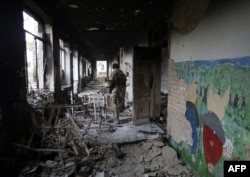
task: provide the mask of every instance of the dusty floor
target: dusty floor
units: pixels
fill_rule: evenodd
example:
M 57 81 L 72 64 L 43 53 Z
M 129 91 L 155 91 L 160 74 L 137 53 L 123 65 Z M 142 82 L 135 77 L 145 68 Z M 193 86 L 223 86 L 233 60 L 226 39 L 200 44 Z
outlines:
M 133 177 L 159 176 L 163 177 L 171 176 L 192 177 L 196 176 L 192 170 L 180 160 L 178 159 L 174 150 L 168 146 L 165 146 L 161 141 L 155 140 L 153 141 L 149 141 L 133 144 L 120 145 L 120 150 L 125 154 L 123 158 L 119 159 L 115 156 L 114 152 L 110 146 L 106 147 L 106 151 L 104 156 L 105 160 L 97 162 L 95 165 L 101 172 L 105 171 L 109 176 L 126 177 L 135 176 Z
M 39 133 L 34 139 L 31 145 L 34 149 L 26 146 L 21 146 L 19 150 L 21 152 L 19 177 L 197 177 L 194 171 L 181 159 L 173 148 L 168 145 L 168 141 L 166 135 L 164 122 L 153 122 L 138 126 L 132 125 L 132 111 L 133 107 L 131 103 L 128 103 L 124 112 L 120 114 L 121 125 L 113 124 L 113 113 L 99 109 L 96 113 L 96 120 L 94 114 L 93 109 L 87 110 L 75 110 L 73 117 L 76 126 L 67 127 L 71 122 L 68 112 L 61 112 L 59 119 L 60 125 L 67 128 L 53 128 L 46 133 L 47 139 L 42 147 L 34 147 L 39 139 Z M 66 129 L 73 129 L 73 134 L 67 136 Z M 37 99 L 31 98 L 31 103 L 38 106 Z M 95 91 L 91 86 L 85 92 Z M 22 160 L 26 157 L 29 157 L 29 160 Z
M 155 123 L 150 123 L 139 126 L 133 126 L 131 119 L 131 111 L 128 107 L 121 115 L 121 124 L 118 125 L 113 123 L 112 113 L 108 112 L 106 119 L 101 113 L 98 114 L 98 118 L 95 122 L 93 118 L 86 118 L 81 111 L 76 114 L 75 121 L 76 121 L 84 138 L 83 138 L 90 152 L 88 156 L 85 150 L 76 146 L 74 151 L 68 144 L 63 151 L 40 153 L 39 158 L 29 162 L 21 169 L 19 177 L 72 177 L 150 177 L 195 177 L 197 176 L 184 161 L 179 158 L 175 150 L 168 145 L 165 132 Z M 74 152 L 78 153 L 76 156 Z M 103 121 L 100 123 L 100 119 Z
M 168 177 L 195 177 L 197 176 L 183 160 L 179 159 L 176 151 L 167 144 L 166 135 L 162 128 L 155 123 L 150 123 L 138 126 L 133 126 L 131 119 L 131 113 L 129 109 L 127 109 L 120 115 L 122 122 L 120 125 L 113 124 L 112 119 L 112 113 L 108 113 L 108 118 L 100 124 L 92 123 L 89 128 L 85 133 L 84 139 L 90 144 L 91 144 L 95 155 L 101 158 L 95 162 L 92 167 L 92 172 L 90 176 L 97 177 L 101 176 L 114 177 L 145 177 L 149 176 Z M 86 166 L 82 166 L 79 172 L 79 176 L 85 169 L 89 169 L 89 165 Z

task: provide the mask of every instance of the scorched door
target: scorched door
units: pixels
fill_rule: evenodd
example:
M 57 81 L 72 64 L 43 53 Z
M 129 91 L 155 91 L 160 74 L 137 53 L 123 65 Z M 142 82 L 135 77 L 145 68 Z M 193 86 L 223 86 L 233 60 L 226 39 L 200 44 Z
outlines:
M 149 120 L 160 116 L 160 79 L 161 69 L 160 65 L 161 57 L 161 52 L 160 48 L 138 47 L 134 47 L 133 56 L 134 67 L 133 68 L 133 92 L 134 98 L 133 103 L 134 101 L 133 116 L 133 124 L 137 125 L 149 122 Z

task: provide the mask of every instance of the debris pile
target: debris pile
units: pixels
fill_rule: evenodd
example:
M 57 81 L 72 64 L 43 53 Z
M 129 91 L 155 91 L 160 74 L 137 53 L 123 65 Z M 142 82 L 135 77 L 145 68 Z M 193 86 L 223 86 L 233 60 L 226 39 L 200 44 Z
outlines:
M 21 150 L 35 152 L 39 154 L 39 160 L 26 164 L 22 169 L 19 176 L 53 176 L 57 177 L 64 176 L 62 177 L 69 176 L 75 173 L 77 164 L 82 162 L 84 158 L 89 158 L 90 152 L 83 137 L 82 131 L 77 124 L 72 113 L 72 109 L 77 108 L 81 108 L 83 105 L 52 105 L 52 104 L 45 107 L 39 108 L 37 110 L 44 109 L 43 111 L 37 112 L 37 114 L 33 114 L 32 121 L 34 122 L 32 132 L 29 140 L 23 141 L 28 143 L 20 144 L 15 144 L 19 149 L 19 153 Z M 39 113 L 43 113 L 47 111 L 48 112 L 47 116 L 38 114 Z
M 27 96 L 27 101 L 30 106 L 34 108 L 37 107 L 41 107 L 45 105 L 50 104 L 54 102 L 54 96 L 53 92 L 52 92 L 48 90 L 40 90 L 38 91 L 31 91 Z
M 181 159 L 177 158 L 177 154 L 175 150 L 169 146 L 163 143 L 162 141 L 155 140 L 153 141 L 148 141 L 142 142 L 135 144 L 129 144 L 119 145 L 120 149 L 123 154 L 123 158 L 117 158 L 116 154 L 114 151 L 112 147 L 105 152 L 105 160 L 96 163 L 96 168 L 108 174 L 107 176 L 114 177 L 126 177 L 130 176 L 137 177 L 195 177 L 197 176 L 188 165 L 185 164 Z
M 29 177 L 33 176 L 50 177 L 195 177 L 197 176 L 185 162 L 178 157 L 177 153 L 165 140 L 165 132 L 155 124 L 150 123 L 147 125 L 135 126 L 131 124 L 131 113 L 130 108 L 123 114 L 121 114 L 122 124 L 116 126 L 112 121 L 112 115 L 108 115 L 108 119 L 94 119 L 91 113 L 80 104 L 76 105 L 56 105 L 50 104 L 43 107 L 45 111 L 39 111 L 40 115 L 32 119 L 37 120 L 33 129 L 32 134 L 27 144 L 17 144 L 15 145 L 24 151 L 31 151 L 39 154 L 35 160 L 23 162 L 20 170 L 19 177 Z M 36 103 L 37 110 L 41 110 Z

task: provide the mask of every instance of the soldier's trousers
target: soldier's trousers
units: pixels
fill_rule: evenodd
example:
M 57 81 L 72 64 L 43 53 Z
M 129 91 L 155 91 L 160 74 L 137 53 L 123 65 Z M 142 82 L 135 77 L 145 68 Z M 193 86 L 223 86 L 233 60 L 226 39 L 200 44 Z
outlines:
M 125 87 L 115 87 L 112 91 L 112 96 L 111 96 L 113 112 L 114 114 L 114 121 L 119 122 L 119 113 L 124 111 L 125 107 L 124 108 L 125 100 Z

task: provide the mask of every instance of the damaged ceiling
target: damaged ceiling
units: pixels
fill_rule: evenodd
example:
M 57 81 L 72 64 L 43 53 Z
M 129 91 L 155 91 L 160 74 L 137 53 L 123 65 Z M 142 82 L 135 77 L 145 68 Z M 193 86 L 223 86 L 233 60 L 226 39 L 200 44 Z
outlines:
M 192 32 L 201 20 L 206 11 L 211 0 L 159 0 L 155 1 L 151 0 L 86 0 L 52 0 L 48 1 L 32 0 L 23 0 L 26 4 L 27 9 L 33 9 L 32 13 L 36 14 L 39 13 L 37 7 L 35 11 L 31 4 L 34 3 L 42 9 L 50 18 L 53 22 L 54 27 L 57 26 L 58 30 L 61 31 L 61 36 L 69 42 L 77 43 L 86 58 L 87 57 L 93 60 L 108 60 L 117 55 L 120 48 L 140 44 L 139 36 L 143 36 L 147 38 L 149 32 L 154 26 L 164 21 L 169 20 L 172 25 L 179 33 L 184 35 Z
M 47 1 L 33 0 L 52 20 L 54 24 L 57 24 L 59 28 L 63 28 L 66 29 L 66 33 L 73 37 L 72 41 L 78 41 L 81 46 L 86 56 L 90 57 L 93 59 L 108 59 L 102 57 L 104 56 L 108 57 L 118 53 L 118 49 L 122 46 L 133 44 L 133 36 L 136 35 L 134 31 L 139 28 L 138 25 L 142 26 L 141 33 L 147 32 L 151 28 L 152 24 L 162 20 L 168 15 L 172 0 L 161 0 L 157 1 L 147 0 L 136 0 L 132 1 L 124 0 L 80 0 L 53 0 Z

